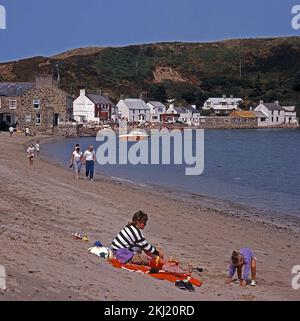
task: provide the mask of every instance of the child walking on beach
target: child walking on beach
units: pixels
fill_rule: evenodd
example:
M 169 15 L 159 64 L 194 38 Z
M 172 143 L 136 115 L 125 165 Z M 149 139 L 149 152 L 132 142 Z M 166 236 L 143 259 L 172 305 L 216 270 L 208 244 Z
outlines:
M 148 215 L 142 211 L 138 211 L 133 215 L 132 222 L 122 229 L 113 241 L 112 243 L 112 247 L 117 258 L 121 263 L 125 263 L 129 262 L 134 264 L 145 265 L 149 265 L 153 259 L 163 259 L 163 253 L 152 245 L 146 241 L 142 231 L 145 227 L 148 220 Z M 141 253 L 144 252 L 145 254 Z
M 35 148 L 33 144 L 32 143 L 28 149 L 27 148 L 27 153 L 29 162 L 29 166 L 32 166 L 33 164 L 33 160 L 35 153 Z
M 251 271 L 251 286 L 256 286 L 256 258 L 252 250 L 248 248 L 240 248 L 242 249 L 233 251 L 231 258 L 231 263 L 229 267 L 229 275 L 228 282 L 230 283 L 237 269 L 237 275 L 241 286 L 245 286 L 247 283 L 250 271 Z M 244 272 L 242 278 L 242 269 L 244 266 Z
M 38 140 L 35 145 L 36 155 L 37 158 L 41 157 L 40 156 L 40 143 Z

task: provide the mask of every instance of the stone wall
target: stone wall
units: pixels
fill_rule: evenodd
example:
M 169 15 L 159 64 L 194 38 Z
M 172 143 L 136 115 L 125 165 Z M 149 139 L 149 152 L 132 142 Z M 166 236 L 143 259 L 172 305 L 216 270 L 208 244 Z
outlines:
M 80 134 L 80 130 L 82 126 L 83 125 L 58 125 L 60 126 L 56 126 L 53 131 L 53 134 L 57 136 L 62 136 L 71 138 L 72 137 L 78 137 Z
M 225 129 L 246 128 L 257 128 L 258 124 L 256 118 L 246 118 L 224 117 L 217 117 L 207 116 L 209 117 L 205 117 L 199 118 L 199 122 L 197 123 L 197 127 L 203 129 L 209 129 L 207 128 L 216 129 Z
M 28 126 L 32 132 L 46 131 L 53 130 L 53 127 L 57 125 L 58 123 L 68 121 L 68 117 L 67 112 L 68 108 L 67 104 L 68 94 L 61 90 L 57 88 L 53 87 L 52 88 L 48 87 L 49 88 L 44 88 L 34 89 L 26 92 L 21 98 L 21 106 L 18 106 L 17 110 L 17 114 L 19 122 L 19 128 L 22 129 Z M 39 106 L 35 109 L 33 102 L 35 100 L 39 101 Z M 40 123 L 37 123 L 38 118 L 40 118 Z

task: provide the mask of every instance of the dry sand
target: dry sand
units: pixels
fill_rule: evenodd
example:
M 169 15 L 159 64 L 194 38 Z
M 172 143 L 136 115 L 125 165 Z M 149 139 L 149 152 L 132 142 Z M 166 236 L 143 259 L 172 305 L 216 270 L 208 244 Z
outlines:
M 72 171 L 52 164 L 44 158 L 35 161 L 32 169 L 28 167 L 24 144 L 30 143 L 28 138 L 15 136 L 10 140 L 8 133 L 0 133 L 1 152 L 0 157 L 0 264 L 5 266 L 8 274 L 6 291 L 0 291 L 0 300 L 188 300 L 299 300 L 300 290 L 293 290 L 291 286 L 292 275 L 291 268 L 300 262 L 299 222 L 286 223 L 273 218 L 267 219 L 244 208 L 203 198 L 193 202 L 193 197 L 187 199 L 178 195 L 113 181 L 98 174 L 95 183 L 83 180 L 76 181 Z M 205 283 L 193 293 L 176 289 L 173 283 L 158 280 L 139 274 L 113 268 L 102 259 L 88 253 L 89 244 L 73 240 L 71 236 L 72 232 L 80 232 L 88 235 L 91 243 L 98 240 L 107 245 L 129 220 L 134 212 L 140 209 L 147 211 L 150 219 L 144 232 L 150 242 L 163 248 L 167 256 L 174 255 L 186 263 L 193 262 L 206 270 L 197 276 Z M 253 288 L 249 286 L 243 288 L 236 284 L 224 285 L 230 255 L 233 249 L 246 246 L 253 249 L 258 257 L 257 287 Z

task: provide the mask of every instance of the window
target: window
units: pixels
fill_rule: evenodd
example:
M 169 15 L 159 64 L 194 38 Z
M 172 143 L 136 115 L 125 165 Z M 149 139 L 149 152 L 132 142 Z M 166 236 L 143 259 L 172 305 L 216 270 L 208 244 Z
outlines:
M 31 123 L 31 114 L 26 114 L 25 117 L 25 122 L 27 123 Z
M 158 112 L 163 112 L 163 109 L 162 108 L 158 108 Z
M 279 117 L 277 117 L 276 121 L 278 122 L 279 121 Z
M 1 108 L 1 97 L 0 99 L 0 110 Z
M 9 109 L 16 109 L 17 107 L 17 101 L 15 100 L 9 100 Z
M 261 118 L 261 122 L 266 122 L 266 118 Z
M 33 108 L 35 109 L 39 109 L 40 107 L 40 100 L 33 100 Z
M 36 118 L 35 121 L 36 125 L 40 125 L 41 123 L 41 114 L 36 114 Z

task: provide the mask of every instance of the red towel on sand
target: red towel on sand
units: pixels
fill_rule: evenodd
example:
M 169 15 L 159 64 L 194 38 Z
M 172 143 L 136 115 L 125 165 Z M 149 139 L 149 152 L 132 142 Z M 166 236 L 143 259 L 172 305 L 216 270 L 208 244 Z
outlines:
M 146 274 L 152 277 L 163 280 L 167 280 L 174 283 L 178 280 L 185 280 L 192 275 L 189 274 L 183 273 L 170 272 L 167 272 L 162 270 L 161 269 L 159 273 L 149 273 L 151 267 L 147 266 L 138 265 L 127 263 L 124 264 L 120 263 L 117 259 L 111 258 L 113 259 L 108 259 L 108 262 L 113 266 L 117 268 L 122 268 L 131 271 L 133 271 L 141 273 Z M 190 278 L 189 281 L 191 283 L 195 286 L 199 287 L 203 284 L 200 280 L 194 278 Z

